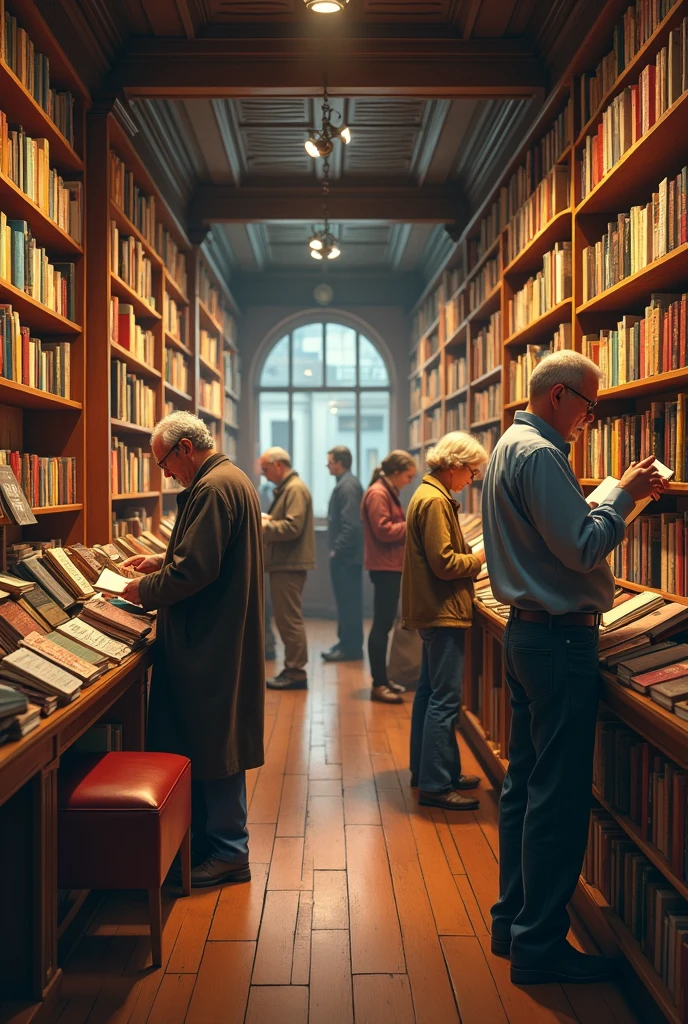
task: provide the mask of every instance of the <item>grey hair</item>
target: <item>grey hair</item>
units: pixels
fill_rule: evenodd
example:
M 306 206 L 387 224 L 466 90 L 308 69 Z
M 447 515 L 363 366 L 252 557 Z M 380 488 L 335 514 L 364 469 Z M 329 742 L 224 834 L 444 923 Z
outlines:
M 552 353 L 544 357 L 538 364 L 531 375 L 529 386 L 529 394 L 531 398 L 549 392 L 554 385 L 561 384 L 578 390 L 582 387 L 586 375 L 593 375 L 602 383 L 605 377 L 603 372 L 596 363 L 587 357 L 577 352 L 567 349 Z
M 442 437 L 434 447 L 430 448 L 426 454 L 426 465 L 431 471 L 440 470 L 462 466 L 478 469 L 488 461 L 488 454 L 476 438 L 471 435 L 461 431 L 452 431 Z
M 155 425 L 151 438 L 151 446 L 156 437 L 160 437 L 165 447 L 171 447 L 183 439 L 189 439 L 196 450 L 204 451 L 214 448 L 215 442 L 207 426 L 203 420 L 188 411 L 176 411 L 166 416 Z
M 290 454 L 283 448 L 275 446 L 267 449 L 262 456 L 268 463 L 280 462 L 290 468 L 292 464 Z

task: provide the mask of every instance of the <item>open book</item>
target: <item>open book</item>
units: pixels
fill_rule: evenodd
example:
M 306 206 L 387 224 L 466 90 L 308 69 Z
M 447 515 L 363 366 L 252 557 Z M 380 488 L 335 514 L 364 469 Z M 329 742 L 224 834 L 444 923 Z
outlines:
M 612 490 L 619 486 L 619 480 L 611 476 L 607 476 L 586 498 L 587 503 L 598 505 L 607 499 Z M 636 502 L 633 508 L 625 518 L 626 524 L 630 524 L 643 510 L 649 503 L 652 499 L 649 497 L 640 500 Z M 655 459 L 654 466 L 665 480 L 670 480 L 674 475 L 674 470 L 670 469 L 661 463 L 659 460 Z

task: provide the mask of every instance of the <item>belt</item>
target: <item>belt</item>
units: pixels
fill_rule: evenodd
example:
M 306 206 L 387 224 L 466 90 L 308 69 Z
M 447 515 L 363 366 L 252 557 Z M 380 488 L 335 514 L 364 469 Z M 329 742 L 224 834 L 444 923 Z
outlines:
M 600 625 L 601 614 L 590 612 L 573 612 L 560 615 L 551 615 L 547 612 L 524 610 L 512 607 L 511 614 L 513 618 L 528 622 L 545 624 L 549 626 L 577 626 L 596 627 Z

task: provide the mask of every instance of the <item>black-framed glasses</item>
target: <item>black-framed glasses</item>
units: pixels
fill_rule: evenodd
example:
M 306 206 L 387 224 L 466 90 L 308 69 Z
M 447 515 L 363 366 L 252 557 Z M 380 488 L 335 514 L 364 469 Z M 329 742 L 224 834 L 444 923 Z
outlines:
M 181 439 L 179 439 L 168 451 L 164 457 L 160 461 L 156 462 L 159 469 L 164 470 L 166 461 L 174 451 L 179 446 Z
M 564 384 L 563 386 L 569 391 L 573 393 L 587 403 L 587 413 L 591 415 L 598 404 L 596 400 L 590 400 L 584 395 L 577 391 L 573 387 Z
M 471 475 L 471 482 L 474 482 L 479 475 L 479 469 L 475 469 L 470 466 L 465 466 L 469 471 Z

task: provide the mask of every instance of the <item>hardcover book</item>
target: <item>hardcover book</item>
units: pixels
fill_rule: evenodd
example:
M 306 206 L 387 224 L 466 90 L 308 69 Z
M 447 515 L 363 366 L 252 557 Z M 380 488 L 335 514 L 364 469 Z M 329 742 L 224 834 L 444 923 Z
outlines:
M 42 556 L 36 555 L 22 559 L 15 567 L 15 571 L 25 578 L 32 579 L 39 584 L 58 605 L 65 611 L 69 611 L 76 603 L 74 596 L 66 590 L 46 568 L 43 563 Z
M 44 551 L 43 559 L 47 567 L 56 574 L 57 578 L 78 601 L 85 600 L 92 596 L 95 592 L 92 586 L 71 559 L 65 548 L 51 548 Z
M 94 682 L 102 673 L 103 669 L 98 669 L 92 664 L 40 634 L 34 631 L 20 641 L 20 647 L 26 647 L 80 679 L 83 685 L 88 685 Z
M 105 656 L 119 665 L 131 652 L 131 648 L 111 638 L 79 618 L 74 618 L 58 627 L 58 631 L 76 640 L 80 643 Z
M 613 489 L 619 486 L 619 480 L 611 476 L 607 476 L 587 497 L 586 500 L 591 506 L 598 505 L 606 500 Z M 637 517 L 650 502 L 653 498 L 649 497 L 636 502 L 633 508 L 625 518 L 625 522 L 629 524 Z M 670 480 L 674 475 L 674 470 L 667 467 L 657 459 L 655 459 L 654 466 L 665 480 Z
M 667 710 L 672 711 L 677 702 L 688 698 L 688 679 L 684 677 L 683 679 L 677 679 L 657 684 L 651 688 L 650 695 L 653 700 Z
M 31 651 L 24 648 L 15 651 L 5 657 L 0 665 L 0 678 L 21 683 L 26 688 L 57 696 L 59 702 L 68 703 L 81 693 L 81 681 L 76 677 Z

